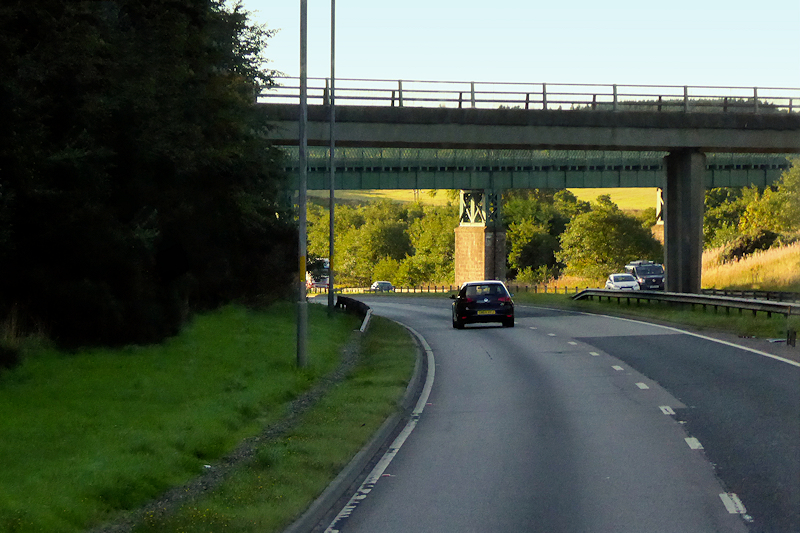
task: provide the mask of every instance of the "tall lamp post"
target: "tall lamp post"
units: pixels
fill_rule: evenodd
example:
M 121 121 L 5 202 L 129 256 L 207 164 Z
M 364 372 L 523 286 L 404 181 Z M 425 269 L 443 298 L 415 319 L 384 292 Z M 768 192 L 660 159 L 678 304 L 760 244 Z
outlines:
M 335 73 L 335 0 L 331 0 L 331 36 L 330 59 L 330 122 L 329 177 L 330 181 L 329 186 L 329 248 L 328 309 L 329 315 L 332 315 L 334 308 L 334 232 L 335 188 Z
M 308 313 L 306 297 L 306 282 L 307 230 L 306 212 L 307 190 L 307 79 L 307 0 L 301 0 L 300 5 L 300 81 L 299 110 L 299 174 L 298 209 L 299 220 L 298 231 L 298 266 L 299 270 L 297 312 L 297 366 L 302 368 L 307 365 L 307 332 Z

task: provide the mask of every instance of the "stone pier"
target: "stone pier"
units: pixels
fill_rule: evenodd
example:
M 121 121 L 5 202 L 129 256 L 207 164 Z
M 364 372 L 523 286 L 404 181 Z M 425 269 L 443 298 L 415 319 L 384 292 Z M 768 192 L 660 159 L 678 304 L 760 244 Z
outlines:
M 455 230 L 455 283 L 459 286 L 467 281 L 488 279 L 505 280 L 506 268 L 506 236 L 499 219 L 499 194 L 480 190 L 466 191 L 462 190 L 460 205 L 460 224 Z

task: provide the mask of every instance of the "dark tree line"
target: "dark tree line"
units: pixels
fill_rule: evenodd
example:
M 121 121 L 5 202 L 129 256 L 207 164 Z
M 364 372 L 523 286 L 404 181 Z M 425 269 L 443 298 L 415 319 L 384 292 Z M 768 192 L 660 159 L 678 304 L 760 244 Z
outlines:
M 176 333 L 192 309 L 209 308 L 234 300 L 256 301 L 260 295 L 288 290 L 295 255 L 296 229 L 289 206 L 281 201 L 285 196 L 280 152 L 265 141 L 266 119 L 254 110 L 255 93 L 271 81 L 261 56 L 271 32 L 250 24 L 243 9 L 213 0 L 109 0 L 103 1 L 7 0 L 0 4 L 0 314 L 27 329 L 41 329 L 64 345 L 152 342 Z

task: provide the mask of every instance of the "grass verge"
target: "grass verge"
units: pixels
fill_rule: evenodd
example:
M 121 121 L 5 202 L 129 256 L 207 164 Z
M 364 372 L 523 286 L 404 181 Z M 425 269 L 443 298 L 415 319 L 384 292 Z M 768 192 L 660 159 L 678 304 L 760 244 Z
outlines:
M 704 311 L 698 306 L 693 310 L 688 306 L 674 306 L 663 303 L 650 303 L 642 302 L 639 306 L 634 302 L 629 305 L 625 303 L 588 301 L 584 300 L 576 301 L 571 299 L 571 295 L 549 294 L 517 293 L 514 298 L 517 303 L 604 314 L 647 318 L 659 323 L 674 325 L 684 325 L 700 330 L 716 330 L 743 336 L 763 338 L 786 338 L 787 328 L 800 329 L 800 317 L 792 316 L 787 318 L 776 314 L 769 318 L 761 312 L 755 317 L 749 312 L 744 312 L 741 316 L 735 310 L 728 314 L 723 311 L 716 312 L 712 309 Z
M 161 345 L 110 350 L 94 349 L 69 354 L 42 347 L 25 350 L 21 365 L 0 375 L 0 455 L 4 461 L 0 474 L 0 532 L 77 532 L 110 519 L 122 510 L 131 509 L 192 478 L 239 443 L 284 415 L 287 404 L 339 364 L 340 350 L 360 321 L 344 314 L 328 320 L 323 307 L 310 306 L 309 349 L 311 364 L 305 369 L 295 368 L 294 304 L 281 304 L 257 313 L 233 306 L 195 318 L 185 331 Z M 270 451 L 261 460 L 269 463 Z
M 135 531 L 153 533 L 227 531 L 264 533 L 281 531 L 307 508 L 352 457 L 368 440 L 388 416 L 395 412 L 413 371 L 416 349 L 411 337 L 401 326 L 380 317 L 373 317 L 368 333 L 362 342 L 361 361 L 353 373 L 340 383 L 302 417 L 297 425 L 287 434 L 258 448 L 252 459 L 243 464 L 213 493 L 183 506 L 171 516 L 151 516 Z

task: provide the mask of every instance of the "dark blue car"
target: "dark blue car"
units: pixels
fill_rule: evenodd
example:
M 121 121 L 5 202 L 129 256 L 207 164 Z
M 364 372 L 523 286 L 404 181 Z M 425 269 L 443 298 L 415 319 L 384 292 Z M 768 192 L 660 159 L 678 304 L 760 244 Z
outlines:
M 468 323 L 500 322 L 505 327 L 514 327 L 514 306 L 511 296 L 503 282 L 492 280 L 465 282 L 457 295 L 450 296 L 454 301 L 452 305 L 452 324 L 454 328 L 461 329 Z

